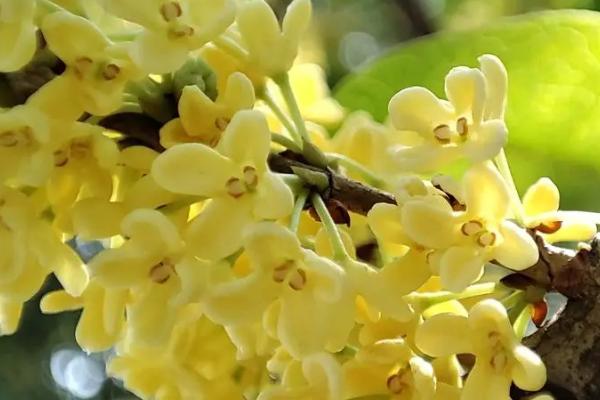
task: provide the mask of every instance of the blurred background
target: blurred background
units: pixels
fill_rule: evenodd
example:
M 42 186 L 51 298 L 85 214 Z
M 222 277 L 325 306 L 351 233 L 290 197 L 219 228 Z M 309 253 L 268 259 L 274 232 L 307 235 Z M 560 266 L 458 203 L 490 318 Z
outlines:
M 600 10 L 600 0 L 313 0 L 315 8 L 315 22 L 302 52 L 303 59 L 326 66 L 329 83 L 332 87 L 350 72 L 395 45 L 433 32 L 460 30 L 486 25 L 500 18 L 540 10 L 574 8 Z M 104 374 L 104 360 L 111 354 L 98 354 L 88 355 L 80 351 L 74 341 L 74 330 L 79 314 L 75 313 L 44 316 L 38 312 L 40 295 L 29 302 L 19 332 L 11 337 L 0 337 L 0 400 L 109 399 L 136 399 L 121 388 L 118 382 L 107 380 Z M 587 208 L 584 199 L 569 198 L 568 193 L 563 206 Z M 272 5 L 281 16 L 289 0 L 273 0 Z M 43 293 L 60 287 L 54 279 L 50 279 L 45 285 Z M 81 248 L 87 258 L 96 250 L 93 244 Z M 581 180 L 585 177 L 574 177 Z

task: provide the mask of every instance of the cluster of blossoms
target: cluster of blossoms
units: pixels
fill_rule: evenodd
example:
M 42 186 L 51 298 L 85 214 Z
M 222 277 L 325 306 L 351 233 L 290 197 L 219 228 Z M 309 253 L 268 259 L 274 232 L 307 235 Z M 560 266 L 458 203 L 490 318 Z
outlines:
M 504 116 L 508 76 L 498 57 L 483 55 L 478 68 L 453 68 L 445 79 L 446 100 L 419 86 L 402 90 L 390 100 L 388 124 L 379 124 L 363 113 L 348 114 L 330 97 L 318 65 L 295 63 L 300 41 L 311 20 L 311 0 L 293 0 L 281 23 L 264 0 L 102 0 L 96 1 L 0 0 L 0 72 L 12 73 L 38 62 L 41 53 L 57 56 L 63 70 L 20 103 L 1 110 L 0 119 L 0 331 L 5 336 L 16 331 L 24 303 L 33 297 L 49 274 L 54 274 L 64 289 L 45 294 L 40 308 L 47 314 L 82 309 L 76 332 L 77 341 L 86 352 L 115 351 L 107 371 L 138 396 L 148 399 L 290 399 L 320 400 L 365 399 L 443 400 L 508 399 L 511 385 L 537 392 L 545 384 L 546 372 L 540 357 L 521 344 L 534 302 L 542 302 L 544 293 L 510 288 L 499 283 L 502 277 L 536 264 L 539 255 L 535 234 L 549 243 L 589 240 L 597 227 L 579 214 L 558 210 L 559 192 L 550 180 L 542 177 L 519 199 L 502 149 L 508 139 Z M 331 173 L 393 195 L 394 202 L 377 203 L 362 215 L 332 196 Z M 104 249 L 85 262 L 68 242 L 101 241 Z M 119 116 L 144 117 L 141 128 L 107 126 L 106 121 Z M 458 161 L 468 164 L 458 176 L 439 174 Z M 274 154 L 290 162 L 285 174 L 270 165 Z

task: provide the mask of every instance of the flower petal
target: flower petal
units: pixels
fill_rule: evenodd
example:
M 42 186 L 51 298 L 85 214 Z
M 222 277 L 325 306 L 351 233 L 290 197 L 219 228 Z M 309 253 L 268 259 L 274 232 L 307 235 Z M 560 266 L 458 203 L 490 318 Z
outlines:
M 369 225 L 375 235 L 380 241 L 398 244 L 409 244 L 401 223 L 401 208 L 393 204 L 377 203 L 372 207 L 367 216 Z
M 503 64 L 497 56 L 486 54 L 478 58 L 480 65 L 480 70 L 484 73 L 486 84 L 486 100 L 484 117 L 486 120 L 493 119 L 503 119 L 506 106 L 507 91 L 508 83 L 507 71 Z
M 219 144 L 219 150 L 225 155 L 230 158 L 239 165 L 244 166 L 248 165 L 264 170 L 270 149 L 271 134 L 265 117 L 261 112 L 253 110 L 243 110 L 235 114 L 231 122 L 226 129 Z
M 417 200 L 408 202 L 402 207 L 401 216 L 401 221 L 407 236 L 422 246 L 434 249 L 443 249 L 448 247 L 452 244 L 457 233 L 458 226 L 452 212 L 450 205 L 446 203 L 448 207 L 440 207 L 439 203 L 434 203 L 427 200 Z
M 542 177 L 527 189 L 527 190 L 523 197 L 523 202 L 524 210 L 527 216 L 533 217 L 540 214 L 557 211 L 559 209 L 560 195 L 559 189 L 557 187 L 549 177 Z
M 513 366 L 512 375 L 515 385 L 524 390 L 529 391 L 538 391 L 543 387 L 546 381 L 546 368 L 543 362 L 537 354 L 530 349 L 522 345 L 517 345 L 513 351 L 513 355 L 517 363 Z
M 277 297 L 281 288 L 280 285 L 273 281 L 270 276 L 262 273 L 254 273 L 249 276 L 216 286 L 207 297 L 204 304 L 204 310 L 207 316 L 212 320 L 217 323 L 225 325 L 236 325 L 253 323 L 260 320 L 262 315 L 265 310 Z
M 130 49 L 130 55 L 135 64 L 147 73 L 152 74 L 162 74 L 172 72 L 176 70 L 184 64 L 188 56 L 189 52 L 188 48 L 182 44 L 167 38 L 166 34 L 146 30 L 137 35 L 136 39 L 132 43 Z
M 464 247 L 452 247 L 445 251 L 440 260 L 440 274 L 442 286 L 448 290 L 455 292 L 459 292 L 467 288 L 466 287 L 480 278 L 483 272 L 484 262 L 480 250 L 474 247 L 462 246 Z
M 479 69 L 464 67 L 455 67 L 447 75 L 445 81 L 445 89 L 447 97 L 454 107 L 457 116 L 464 115 L 471 112 L 473 124 L 479 125 L 482 121 L 486 96 L 486 82 L 483 74 Z
M 487 163 L 482 163 L 473 166 L 466 172 L 463 179 L 463 183 L 465 190 L 465 200 L 468 214 L 474 216 L 485 219 L 489 222 L 497 222 L 503 220 L 506 216 L 509 210 L 510 198 L 506 185 L 502 177 L 494 167 Z
M 254 224 L 248 227 L 244 236 L 244 247 L 250 259 L 254 264 L 255 267 L 265 270 L 265 273 L 271 273 L 272 269 L 276 268 L 285 262 L 290 260 L 294 261 L 303 259 L 304 255 L 301 248 L 299 240 L 293 232 L 278 224 L 270 222 L 263 222 Z
M 35 53 L 37 45 L 36 26 L 30 21 L 7 22 L 3 21 L 0 25 L 0 53 L 3 57 L 0 57 L 0 71 L 5 72 L 10 72 L 17 71 L 28 63 L 33 57 Z
M 71 211 L 74 232 L 82 239 L 87 240 L 106 238 L 113 236 L 119 233 L 120 229 L 120 224 L 127 212 L 123 204 L 119 203 L 109 202 L 103 199 L 95 198 L 89 198 L 77 202 L 73 207 Z
M 390 101 L 388 109 L 393 124 L 396 129 L 401 130 L 415 131 L 424 137 L 429 138 L 433 137 L 433 131 L 436 126 L 453 118 L 453 111 L 450 106 L 439 99 L 430 90 L 420 87 L 411 87 L 402 90 L 395 95 Z
M 219 260 L 232 254 L 242 247 L 242 239 L 245 228 L 252 222 L 250 203 L 241 199 L 236 199 L 225 197 L 212 200 L 195 219 L 190 222 L 186 234 L 186 241 L 193 254 L 203 259 L 212 260 Z
M 500 232 L 503 238 L 502 242 L 493 249 L 493 257 L 500 263 L 506 267 L 516 270 L 522 270 L 532 266 L 538 261 L 539 255 L 539 250 L 534 240 L 527 232 L 510 221 L 503 221 L 500 227 Z
M 152 166 L 152 176 L 159 185 L 172 192 L 193 195 L 210 197 L 225 192 L 225 184 L 229 178 L 235 174 L 236 170 L 232 162 L 211 148 L 202 144 L 189 143 L 174 146 L 158 156 Z
M 441 357 L 464 353 L 468 353 L 472 352 L 472 345 L 470 339 L 468 320 L 467 317 L 449 314 L 438 314 L 427 320 L 417 328 L 415 340 L 418 348 L 429 356 L 436 357 Z M 444 337 L 444 341 L 439 339 Z
M 8 301 L 0 299 L 0 336 L 10 335 L 16 333 L 20 321 L 23 308 L 23 302 L 18 302 Z
M 250 109 L 254 106 L 255 100 L 254 86 L 248 77 L 240 72 L 235 72 L 228 77 L 226 89 L 222 96 L 223 103 L 233 111 L 237 111 L 246 109 Z
M 463 146 L 465 153 L 473 163 L 485 161 L 494 158 L 506 144 L 508 139 L 508 133 L 507 128 L 504 122 L 500 120 L 490 120 L 485 122 L 478 127 L 476 131 L 471 134 L 470 138 Z
M 263 219 L 274 220 L 286 217 L 291 214 L 294 206 L 294 198 L 291 190 L 279 176 L 269 172 L 266 172 L 260 176 L 254 199 L 254 206 L 253 211 L 255 219 Z
M 471 371 L 467 379 L 462 392 L 461 400 L 478 400 L 482 399 L 491 400 L 510 400 L 509 393 L 512 379 L 504 374 L 495 373 L 491 366 L 482 361 L 477 360 L 475 366 Z

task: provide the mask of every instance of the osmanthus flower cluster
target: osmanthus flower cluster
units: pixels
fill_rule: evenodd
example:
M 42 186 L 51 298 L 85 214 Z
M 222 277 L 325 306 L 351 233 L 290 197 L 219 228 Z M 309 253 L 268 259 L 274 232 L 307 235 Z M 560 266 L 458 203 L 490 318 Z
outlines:
M 541 301 L 544 294 L 505 286 L 497 278 L 532 267 L 539 260 L 538 237 L 549 243 L 587 241 L 597 232 L 587 214 L 559 210 L 559 189 L 547 178 L 539 179 L 521 198 L 515 189 L 503 149 L 509 133 L 504 118 L 508 80 L 503 63 L 493 55 L 480 56 L 478 68 L 456 67 L 447 74 L 444 100 L 425 88 L 404 88 L 389 101 L 389 124 L 380 124 L 363 112 L 348 115 L 329 95 L 320 67 L 296 62 L 300 41 L 311 20 L 311 0 L 293 0 L 281 22 L 264 0 L 104 0 L 100 1 L 0 0 L 0 72 L 22 70 L 42 52 L 50 52 L 64 68 L 21 104 L 0 111 L 0 334 L 14 334 L 23 308 L 53 273 L 63 288 L 44 294 L 40 306 L 47 314 L 83 309 L 75 335 L 80 346 L 90 352 L 112 351 L 106 371 L 141 399 L 290 399 L 321 400 L 363 399 L 443 400 L 508 399 L 512 384 L 531 393 L 542 389 L 547 375 L 540 357 L 520 343 L 530 318 L 530 303 Z M 96 240 L 104 249 L 85 261 L 68 243 Z M 438 173 L 460 160 L 468 166 L 454 177 Z

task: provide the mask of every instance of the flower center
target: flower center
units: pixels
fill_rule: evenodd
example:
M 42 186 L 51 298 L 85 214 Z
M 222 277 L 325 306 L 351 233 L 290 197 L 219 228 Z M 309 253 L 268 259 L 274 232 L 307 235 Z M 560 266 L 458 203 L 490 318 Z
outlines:
M 0 146 L 5 147 L 14 147 L 18 146 L 27 147 L 31 145 L 34 141 L 32 128 L 28 126 L 24 126 L 24 127 L 14 130 L 7 131 L 0 133 Z
M 273 270 L 272 278 L 275 282 L 279 283 L 283 283 L 287 282 L 287 285 L 292 289 L 296 291 L 302 290 L 305 286 L 307 282 L 307 277 L 306 272 L 302 269 L 297 267 L 296 263 L 292 260 L 288 260 Z
M 465 236 L 474 238 L 477 244 L 482 247 L 487 247 L 492 246 L 496 243 L 497 239 L 497 234 L 487 229 L 484 223 L 480 221 L 476 220 L 471 220 L 461 225 L 461 231 Z
M 489 359 L 489 363 L 492 368 L 498 373 L 502 373 L 507 367 L 509 363 L 509 354 L 503 344 L 501 340 L 501 335 L 497 332 L 493 331 L 488 334 L 488 337 L 492 351 L 492 354 Z
M 218 130 L 223 131 L 226 129 L 230 122 L 230 119 L 224 117 L 220 117 L 215 119 L 215 126 Z
M 401 369 L 394 374 L 388 377 L 386 384 L 387 387 L 390 392 L 397 395 L 402 393 L 408 389 L 410 389 L 410 371 L 407 367 Z
M 90 155 L 91 151 L 91 146 L 89 140 L 85 139 L 75 139 L 65 148 L 54 151 L 54 165 L 58 167 L 62 167 L 68 163 L 70 159 L 77 159 L 81 160 L 86 158 Z
M 226 188 L 227 192 L 231 197 L 235 198 L 239 198 L 248 192 L 253 192 L 256 188 L 258 184 L 259 179 L 258 174 L 255 168 L 251 166 L 245 166 L 242 171 L 242 178 L 232 177 L 226 182 Z
M 174 266 L 170 260 L 165 259 L 160 262 L 151 268 L 149 274 L 151 280 L 156 283 L 161 284 L 165 283 L 170 279 L 171 275 L 176 274 Z
M 433 129 L 434 138 L 441 144 L 445 145 L 446 144 L 463 142 L 467 138 L 469 131 L 469 125 L 467 120 L 464 116 L 456 120 L 454 131 L 448 124 L 441 124 Z

